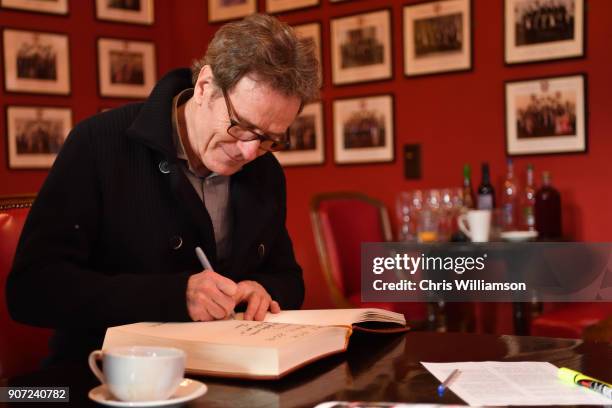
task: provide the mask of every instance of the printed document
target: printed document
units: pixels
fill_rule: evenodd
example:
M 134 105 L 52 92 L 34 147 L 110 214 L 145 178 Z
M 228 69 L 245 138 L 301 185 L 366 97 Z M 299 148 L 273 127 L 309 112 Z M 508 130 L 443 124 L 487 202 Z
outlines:
M 557 378 L 557 367 L 547 362 L 503 362 L 488 361 L 480 362 L 434 363 L 421 362 L 421 364 L 442 383 L 454 369 L 459 369 L 460 373 L 449 386 L 453 392 L 471 406 L 530 405 L 610 405 L 612 401 L 602 395 L 583 387 L 563 382 Z

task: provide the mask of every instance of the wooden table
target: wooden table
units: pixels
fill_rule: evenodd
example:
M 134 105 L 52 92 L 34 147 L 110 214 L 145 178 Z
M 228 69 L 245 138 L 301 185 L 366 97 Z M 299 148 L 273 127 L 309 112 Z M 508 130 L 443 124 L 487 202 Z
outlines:
M 410 332 L 405 334 L 376 336 L 372 335 L 354 335 L 347 353 L 330 357 L 302 369 L 276 382 L 228 380 L 200 377 L 193 377 L 208 384 L 208 393 L 185 406 L 190 407 L 311 407 L 320 402 L 331 400 L 366 401 L 392 401 L 451 404 L 464 402 L 449 391 L 443 398 L 438 398 L 436 392 L 438 381 L 420 365 L 420 361 L 437 362 L 470 361 L 548 361 L 558 366 L 566 366 L 589 374 L 604 381 L 612 382 L 612 344 L 585 342 L 578 340 L 530 337 L 444 333 Z M 99 384 L 84 362 L 80 365 L 60 367 L 0 381 L 0 386 L 70 386 L 70 406 L 87 407 L 101 407 L 88 399 L 87 392 Z M 68 404 L 41 403 L 42 407 L 60 406 L 65 408 Z M 22 408 L 29 406 L 22 403 L 10 404 Z

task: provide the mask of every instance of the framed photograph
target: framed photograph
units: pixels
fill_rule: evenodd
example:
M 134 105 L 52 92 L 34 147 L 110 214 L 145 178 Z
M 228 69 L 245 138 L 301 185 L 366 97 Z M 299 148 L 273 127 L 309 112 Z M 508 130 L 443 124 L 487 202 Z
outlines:
M 586 152 L 587 148 L 586 121 L 586 76 L 582 74 L 575 75 L 507 82 L 505 86 L 506 126 L 506 150 L 508 155 L 519 155 L 578 152 Z
M 585 0 L 505 0 L 504 13 L 505 28 L 504 35 L 506 64 L 511 64 L 583 57 L 585 50 L 584 36 L 585 28 Z
M 4 29 L 3 34 L 4 64 L 5 80 L 5 89 L 10 92 L 69 95 L 70 89 L 69 44 L 67 35 L 53 33 Z
M 446 1 L 436 1 L 406 6 L 403 9 L 404 70 L 405 76 L 412 76 L 470 70 L 472 66 L 471 13 L 471 0 L 448 0 Z
M 156 82 L 156 60 L 154 43 L 150 42 L 136 41 L 106 38 L 100 38 L 98 42 L 98 67 L 100 95 L 104 97 L 146 98 L 149 94 Z
M 289 129 L 289 138 L 290 144 L 288 149 L 274 153 L 279 161 L 284 166 L 290 166 L 320 164 L 324 162 L 324 147 L 323 122 L 323 111 L 322 102 L 316 102 L 305 105 L 303 110 Z
M 319 63 L 319 77 L 321 82 L 319 86 L 322 86 L 323 80 L 322 59 L 321 36 L 321 26 L 319 22 L 314 22 L 305 24 L 293 26 L 296 33 L 300 37 L 307 38 L 311 38 L 315 45 L 316 50 L 315 50 Z
M 6 111 L 7 115 L 7 136 L 8 168 L 13 169 L 27 169 L 50 168 L 72 127 L 72 113 L 69 108 L 16 106 L 8 106 Z
M 377 11 L 339 18 L 331 20 L 332 74 L 332 80 L 335 85 L 387 79 L 392 77 L 391 13 L 389 9 Z
M 150 25 L 154 23 L 154 0 L 95 0 L 96 12 L 96 17 L 101 20 Z
M 242 18 L 251 14 L 254 14 L 257 10 L 257 5 L 256 0 L 208 0 L 208 22 L 217 22 Z
M 319 5 L 320 0 L 266 0 L 266 13 L 275 13 L 293 10 L 305 8 Z
M 5 8 L 27 11 L 52 14 L 67 15 L 68 13 L 68 0 L 0 0 L 0 7 Z
M 390 162 L 394 160 L 394 140 L 393 99 L 392 95 L 379 95 L 357 98 L 336 100 L 333 105 L 334 119 L 334 154 L 335 162 L 340 164 L 359 163 Z

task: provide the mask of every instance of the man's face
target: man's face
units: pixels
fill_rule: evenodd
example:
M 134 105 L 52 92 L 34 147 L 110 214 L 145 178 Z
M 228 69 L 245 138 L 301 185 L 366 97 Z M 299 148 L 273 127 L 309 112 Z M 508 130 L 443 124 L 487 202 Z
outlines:
M 248 163 L 267 152 L 259 148 L 260 140 L 243 141 L 237 140 L 226 132 L 230 124 L 230 118 L 227 106 L 221 91 L 213 85 L 211 67 L 205 66 L 202 70 L 196 83 L 193 97 L 186 108 L 185 114 L 189 139 L 195 152 L 209 171 L 224 175 L 232 175 Z M 244 76 L 227 94 L 235 115 L 234 119 L 239 119 L 240 123 L 250 125 L 258 134 L 275 135 L 283 135 L 297 116 L 301 100 L 297 97 L 288 97 L 274 90 L 270 86 L 258 81 L 251 76 Z

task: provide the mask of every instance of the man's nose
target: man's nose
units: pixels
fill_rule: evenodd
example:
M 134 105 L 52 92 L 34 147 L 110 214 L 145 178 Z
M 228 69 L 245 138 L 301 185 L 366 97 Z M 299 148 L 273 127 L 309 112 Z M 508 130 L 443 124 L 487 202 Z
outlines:
M 244 160 L 249 161 L 254 160 L 257 156 L 259 148 L 260 142 L 259 140 L 245 141 L 241 141 L 237 141 L 237 146 L 240 151 L 242 156 L 243 156 Z

